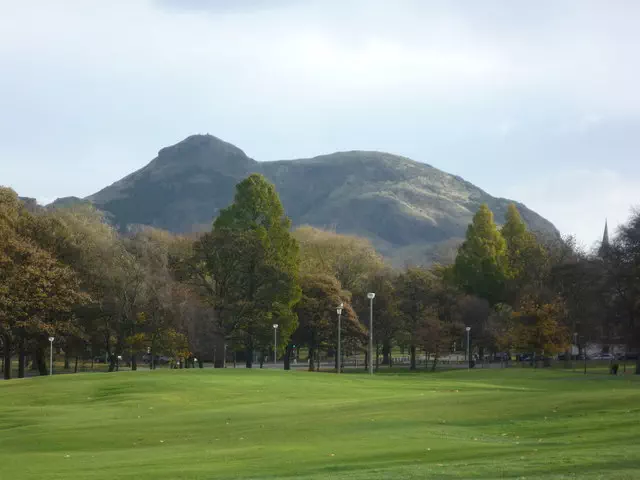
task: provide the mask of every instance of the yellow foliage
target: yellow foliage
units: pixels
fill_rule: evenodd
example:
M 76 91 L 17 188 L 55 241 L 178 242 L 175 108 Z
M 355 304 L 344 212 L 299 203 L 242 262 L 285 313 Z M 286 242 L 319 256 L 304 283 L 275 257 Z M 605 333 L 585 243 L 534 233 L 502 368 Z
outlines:
M 519 309 L 512 314 L 514 320 L 513 329 L 513 338 L 517 347 L 542 355 L 558 353 L 565 350 L 569 343 L 569 330 L 561 323 L 566 315 L 565 305 L 559 298 L 549 303 L 540 303 L 528 297 L 521 304 Z

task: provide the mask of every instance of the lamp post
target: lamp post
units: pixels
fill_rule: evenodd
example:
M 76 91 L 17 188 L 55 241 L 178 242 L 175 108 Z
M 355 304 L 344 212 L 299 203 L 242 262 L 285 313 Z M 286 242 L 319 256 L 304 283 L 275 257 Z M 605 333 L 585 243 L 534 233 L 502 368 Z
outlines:
M 578 339 L 578 333 L 576 332 L 573 333 L 574 344 L 577 348 L 578 347 L 578 343 L 577 345 Z M 575 362 L 573 362 L 573 359 L 571 359 L 572 363 L 572 367 L 574 372 L 575 372 Z M 579 357 L 579 347 L 578 349 L 578 353 L 576 356 L 576 361 Z M 572 355 L 573 353 L 573 346 L 572 348 Z
M 50 343 L 50 375 L 53 375 L 53 343 L 55 339 L 52 335 L 48 339 Z
M 467 326 L 465 329 L 467 334 L 467 365 L 468 371 L 470 368 L 471 359 L 470 356 L 470 333 L 471 327 Z
M 342 302 L 337 308 L 336 311 L 338 315 L 338 325 L 337 348 L 337 374 L 340 374 L 342 366 L 341 347 L 341 315 L 344 306 Z
M 277 348 L 277 334 L 278 324 L 273 324 L 274 334 L 274 365 L 278 366 L 277 365 L 277 352 L 276 354 Z
M 375 293 L 371 292 L 367 294 L 367 297 L 370 301 L 370 314 L 369 337 L 369 371 L 370 375 L 373 375 L 373 301 L 375 297 Z

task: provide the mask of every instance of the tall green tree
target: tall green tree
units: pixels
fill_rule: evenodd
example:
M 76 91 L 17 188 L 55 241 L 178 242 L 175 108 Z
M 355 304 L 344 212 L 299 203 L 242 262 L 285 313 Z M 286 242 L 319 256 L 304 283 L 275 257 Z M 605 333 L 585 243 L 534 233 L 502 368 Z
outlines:
M 533 290 L 539 290 L 545 283 L 549 270 L 548 256 L 543 246 L 539 244 L 534 234 L 528 230 L 518 210 L 514 204 L 510 203 L 501 232 L 506 244 L 506 252 L 508 275 L 507 295 L 511 304 L 515 303 L 518 295 L 524 293 L 524 289 Z
M 487 300 L 492 306 L 504 300 L 505 287 L 508 276 L 508 263 L 506 242 L 495 224 L 493 214 L 487 206 L 483 204 L 475 215 L 467 230 L 465 240 L 458 251 L 453 270 L 455 280 L 461 289 L 467 293 L 476 295 Z
M 251 368 L 254 350 L 260 348 L 264 351 L 267 345 L 271 345 L 274 322 L 279 325 L 280 344 L 285 346 L 297 326 L 297 320 L 291 312 L 301 295 L 298 279 L 299 264 L 298 245 L 290 233 L 291 223 L 285 213 L 275 187 L 260 174 L 253 174 L 237 185 L 234 203 L 222 211 L 214 223 L 211 240 L 214 248 L 224 242 L 231 246 L 215 252 L 205 251 L 209 256 L 209 267 L 207 271 L 214 285 L 224 283 L 224 290 L 217 288 L 215 302 L 226 307 L 226 312 L 219 312 L 227 318 L 225 323 L 234 325 L 233 332 L 241 332 L 246 351 L 246 365 Z

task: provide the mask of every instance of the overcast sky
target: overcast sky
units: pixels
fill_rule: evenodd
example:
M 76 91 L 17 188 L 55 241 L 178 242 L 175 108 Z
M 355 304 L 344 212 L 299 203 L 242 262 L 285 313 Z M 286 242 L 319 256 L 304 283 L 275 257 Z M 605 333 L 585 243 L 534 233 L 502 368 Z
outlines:
M 237 145 L 257 161 L 305 157 L 341 150 L 380 150 L 401 154 L 463 177 L 492 194 L 517 199 L 552 221 L 564 233 L 574 233 L 588 247 L 601 236 L 605 216 L 613 227 L 627 218 L 632 206 L 640 204 L 640 2 L 632 0 L 520 0 L 315 0 L 0 0 L 0 182 L 43 202 L 67 195 L 86 196 L 150 162 L 160 148 L 194 133 L 210 133 Z

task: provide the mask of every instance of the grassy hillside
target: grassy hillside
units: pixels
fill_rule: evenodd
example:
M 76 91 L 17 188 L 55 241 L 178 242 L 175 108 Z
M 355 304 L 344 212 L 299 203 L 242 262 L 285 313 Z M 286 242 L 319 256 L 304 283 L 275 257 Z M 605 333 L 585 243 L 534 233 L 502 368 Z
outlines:
M 496 222 L 502 222 L 510 200 L 496 198 L 459 177 L 404 157 L 381 152 L 361 151 L 342 152 L 306 159 L 266 162 L 258 162 L 246 156 L 242 150 L 210 135 L 194 135 L 175 145 L 161 150 L 156 158 L 145 167 L 88 198 L 107 213 L 119 228 L 124 229 L 131 224 L 151 225 L 181 233 L 210 228 L 212 219 L 232 201 L 235 185 L 252 172 L 262 173 L 275 184 L 287 213 L 295 225 L 308 225 L 334 229 L 339 233 L 357 234 L 369 238 L 380 252 L 398 264 L 451 260 L 451 246 L 462 238 L 473 215 L 482 203 L 487 203 L 496 216 Z M 532 230 L 551 235 L 558 235 L 553 225 L 523 205 L 517 204 L 521 215 Z
M 456 371 L 434 374 L 379 375 L 373 378 L 358 374 L 337 375 L 300 372 L 230 370 L 193 370 L 70 375 L 0 383 L 0 479 L 119 479 L 302 478 L 306 479 L 439 478 L 582 478 L 633 479 L 640 467 L 640 444 L 637 440 L 640 423 L 640 383 L 629 377 L 587 376 L 561 372 L 514 370 Z

